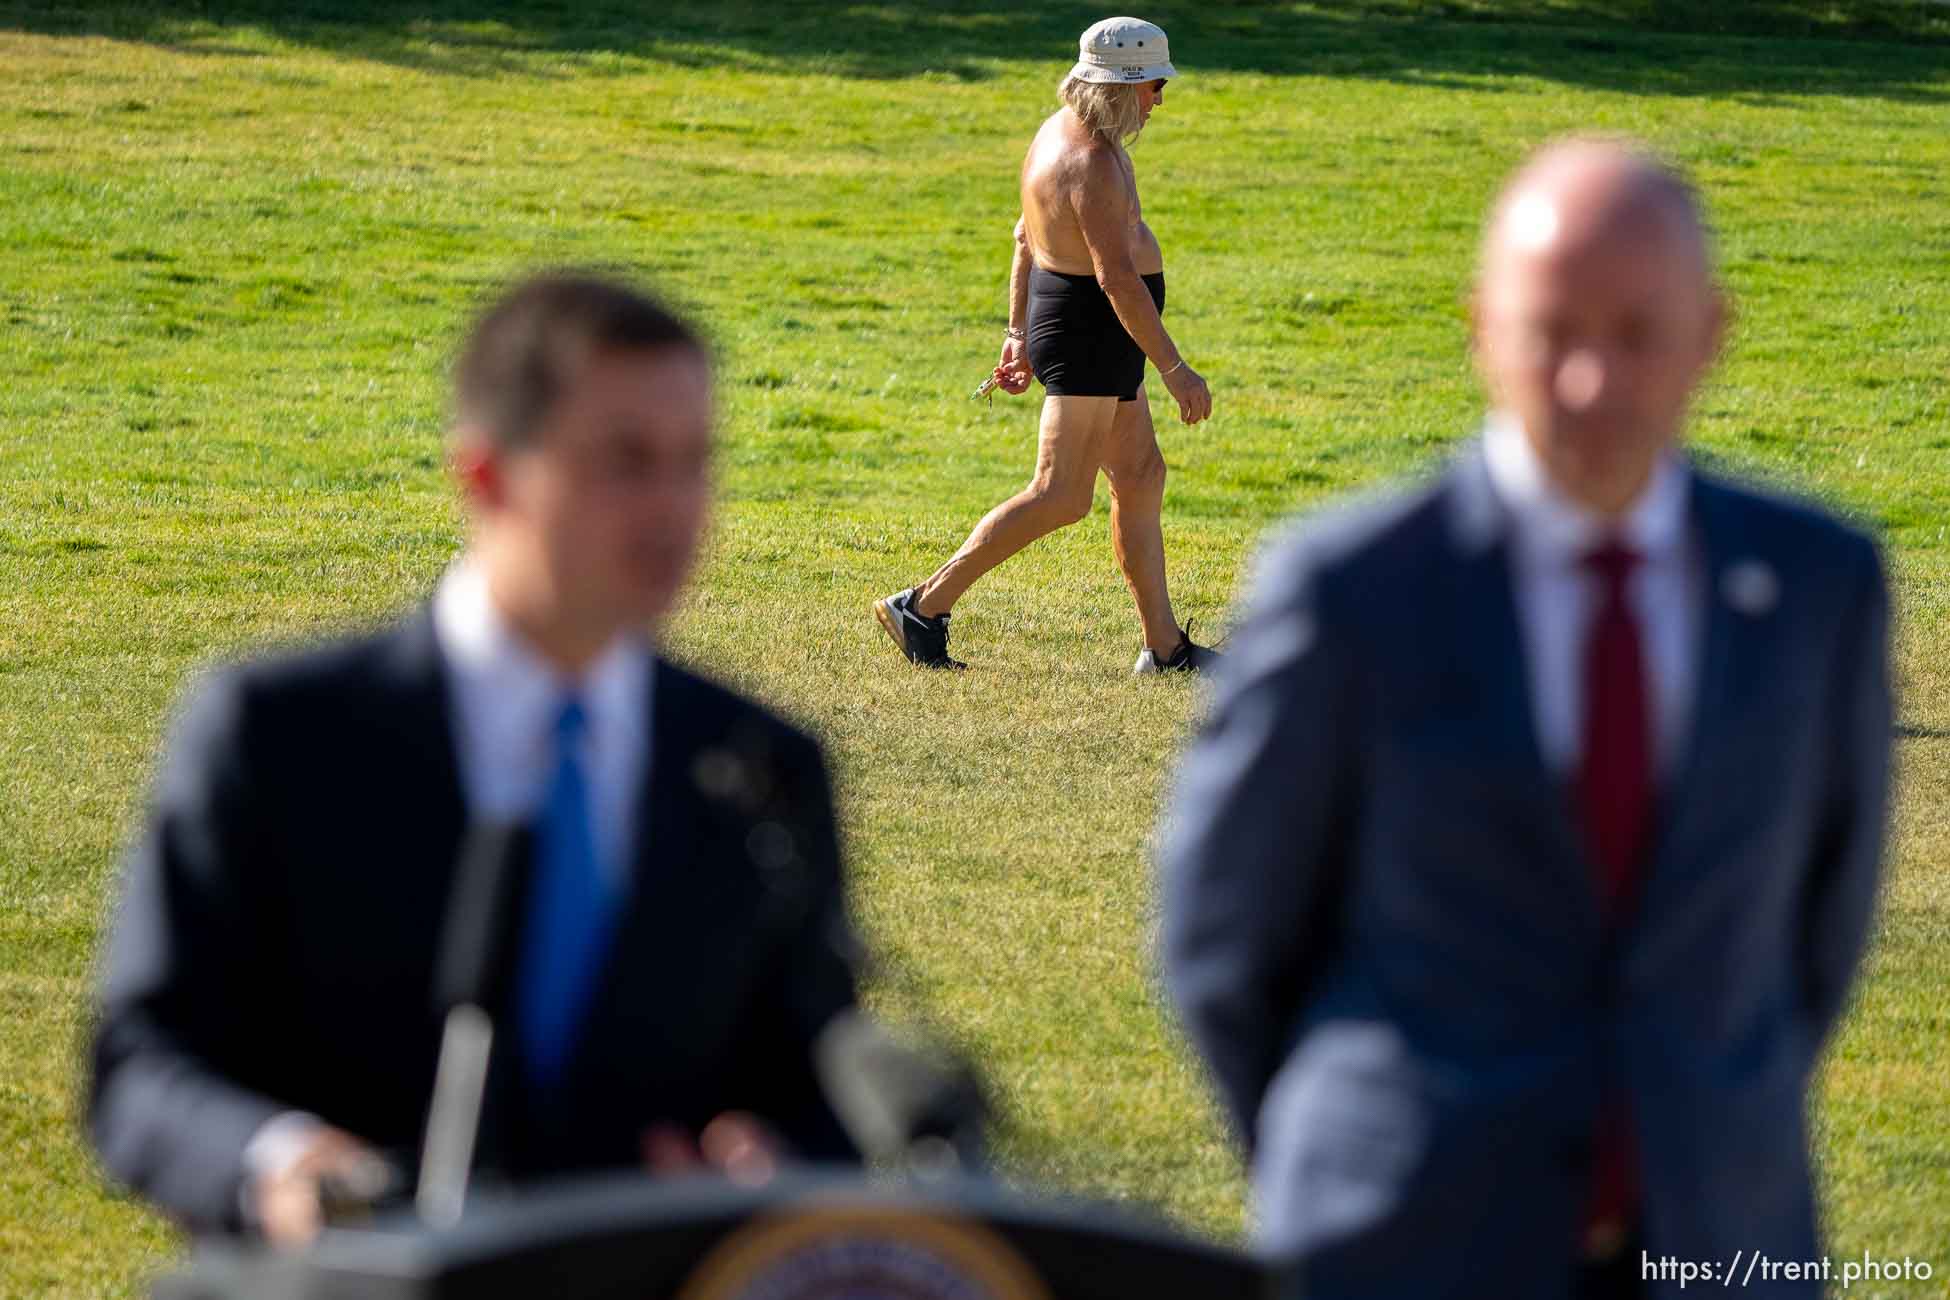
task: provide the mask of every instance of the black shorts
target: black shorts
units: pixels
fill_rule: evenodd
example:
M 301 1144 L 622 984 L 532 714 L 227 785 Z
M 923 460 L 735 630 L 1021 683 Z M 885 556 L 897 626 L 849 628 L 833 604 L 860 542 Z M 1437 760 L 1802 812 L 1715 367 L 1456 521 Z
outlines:
M 1094 276 L 1064 274 L 1033 267 L 1030 273 L 1026 352 L 1032 371 L 1051 396 L 1115 396 L 1121 401 L 1135 401 L 1144 376 L 1145 355 L 1121 324 L 1109 299 Z M 1142 277 L 1161 315 L 1165 304 L 1164 275 L 1158 272 Z

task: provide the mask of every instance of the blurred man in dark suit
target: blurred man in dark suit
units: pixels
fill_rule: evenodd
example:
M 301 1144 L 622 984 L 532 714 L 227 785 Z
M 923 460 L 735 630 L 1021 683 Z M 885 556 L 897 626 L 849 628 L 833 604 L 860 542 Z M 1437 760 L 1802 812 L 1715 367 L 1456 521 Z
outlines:
M 817 745 L 756 706 L 662 658 L 653 636 L 690 572 L 709 505 L 714 403 L 708 354 L 692 329 L 634 290 L 597 279 L 549 275 L 519 285 L 478 321 L 458 366 L 452 460 L 469 519 L 468 548 L 425 605 L 378 634 L 212 673 L 188 700 L 160 768 L 152 809 L 127 861 L 125 891 L 106 952 L 89 1099 L 89 1128 L 107 1169 L 195 1230 L 259 1229 L 278 1243 L 303 1243 L 319 1227 L 321 1182 L 369 1169 L 376 1150 L 410 1159 L 426 1116 L 441 1032 L 430 989 L 458 851 L 469 823 L 524 823 L 533 829 L 498 1006 L 495 1161 L 508 1177 L 701 1160 L 700 1143 L 724 1161 L 851 1154 L 815 1082 L 808 1044 L 854 997 L 833 807 Z
M 1509 183 L 1490 221 L 1475 301 L 1475 354 L 1495 407 L 1484 433 L 1434 482 L 1302 525 L 1264 556 L 1206 722 L 1188 751 L 1163 833 L 1164 959 L 1172 992 L 1248 1146 L 1265 1245 L 1298 1258 L 1308 1297 L 1541 1297 L 1679 1294 L 1644 1254 L 1731 1264 L 1738 1252 L 1804 1260 L 1820 1255 L 1803 1115 L 1811 1070 L 1842 1009 L 1871 924 L 1883 834 L 1891 725 L 1884 577 L 1872 542 L 1819 512 L 1702 475 L 1676 449 L 1688 400 L 1717 353 L 1724 314 L 1694 193 L 1682 179 L 1631 146 L 1580 139 L 1545 149 Z M 1771 1278 L 1742 1293 L 1818 1295 L 1820 1284 Z

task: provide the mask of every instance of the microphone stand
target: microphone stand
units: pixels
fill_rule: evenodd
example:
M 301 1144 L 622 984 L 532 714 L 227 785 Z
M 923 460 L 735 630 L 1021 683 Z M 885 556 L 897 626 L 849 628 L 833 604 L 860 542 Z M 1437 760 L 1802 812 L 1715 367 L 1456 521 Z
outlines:
M 435 1005 L 444 1012 L 443 1034 L 424 1140 L 414 1204 L 422 1220 L 432 1227 L 451 1227 L 463 1215 L 480 1133 L 495 1032 L 493 1020 L 487 1010 L 510 935 L 523 867 L 527 859 L 527 831 L 504 822 L 471 825 L 462 847 L 447 916 L 436 978 Z
M 815 1071 L 839 1120 L 865 1156 L 878 1165 L 925 1178 L 955 1174 L 980 1175 L 986 1167 L 985 1131 L 990 1110 L 979 1076 L 968 1064 L 937 1045 L 893 1031 L 860 1011 L 838 1014 L 819 1035 L 814 1048 Z

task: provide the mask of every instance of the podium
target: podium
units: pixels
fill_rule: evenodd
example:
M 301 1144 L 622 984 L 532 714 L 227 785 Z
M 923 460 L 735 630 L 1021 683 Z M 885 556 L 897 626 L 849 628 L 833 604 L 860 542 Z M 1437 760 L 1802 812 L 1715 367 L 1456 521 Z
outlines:
M 628 1175 L 579 1180 L 474 1200 L 457 1225 L 434 1230 L 408 1214 L 378 1217 L 365 1227 L 328 1229 L 309 1253 L 281 1255 L 236 1244 L 205 1243 L 185 1271 L 157 1284 L 154 1300 L 623 1300 L 1163 1300 L 1261 1300 L 1274 1294 L 1272 1276 L 1254 1259 L 1110 1208 L 1030 1198 L 973 1178 L 879 1182 L 853 1174 L 798 1173 L 753 1190 L 706 1178 L 655 1181 Z

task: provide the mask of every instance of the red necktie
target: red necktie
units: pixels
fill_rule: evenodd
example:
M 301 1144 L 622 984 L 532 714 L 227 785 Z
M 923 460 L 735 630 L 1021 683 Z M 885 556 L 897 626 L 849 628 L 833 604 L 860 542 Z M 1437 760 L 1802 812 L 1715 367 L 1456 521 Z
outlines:
M 1596 885 L 1608 925 L 1621 922 L 1634 896 L 1646 854 L 1652 822 L 1652 760 L 1647 687 L 1638 622 L 1626 600 L 1626 585 L 1639 556 L 1611 541 L 1584 556 L 1583 566 L 1596 578 L 1600 600 L 1586 640 L 1584 666 L 1584 742 L 1576 795 L 1588 852 L 1599 873 Z M 1604 1102 L 1596 1132 L 1591 1206 L 1585 1223 L 1588 1241 L 1611 1241 L 1628 1222 L 1638 1203 L 1637 1166 L 1624 1100 L 1614 1094 Z
M 1640 559 L 1635 553 L 1611 542 L 1585 555 L 1583 565 L 1597 580 L 1601 599 L 1586 640 L 1584 668 L 1584 745 L 1578 781 L 1578 800 L 1587 847 L 1601 874 L 1598 883 L 1607 918 L 1615 921 L 1629 900 L 1643 862 L 1651 820 L 1652 769 L 1646 683 L 1638 624 L 1625 596 L 1628 578 Z

